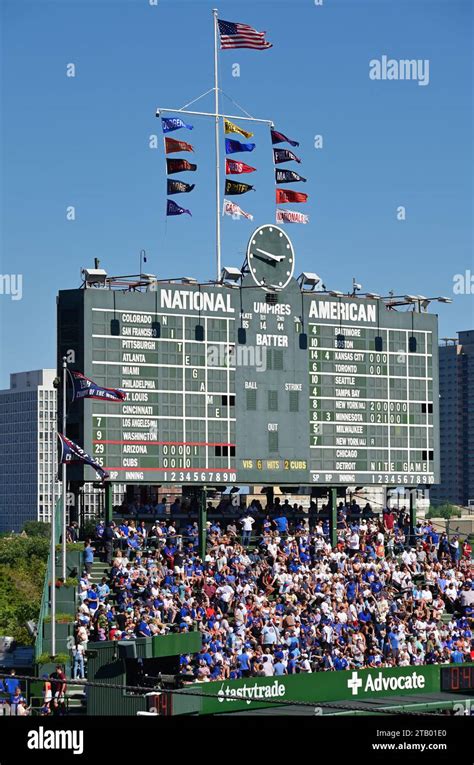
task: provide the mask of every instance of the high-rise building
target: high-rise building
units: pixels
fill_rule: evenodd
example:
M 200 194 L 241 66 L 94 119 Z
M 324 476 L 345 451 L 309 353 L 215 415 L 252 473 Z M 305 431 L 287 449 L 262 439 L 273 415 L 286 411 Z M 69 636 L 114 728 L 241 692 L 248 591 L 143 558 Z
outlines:
M 27 520 L 50 521 L 53 503 L 53 473 L 57 447 L 55 434 L 57 407 L 57 394 L 53 384 L 56 374 L 55 369 L 43 369 L 10 374 L 10 388 L 0 391 L 0 531 L 20 531 Z
M 441 483 L 431 489 L 430 496 L 437 502 L 448 502 L 466 506 L 470 500 L 474 502 L 474 330 L 460 331 L 457 338 L 445 338 L 439 350 L 440 431 Z
M 31 520 L 50 522 L 53 504 L 53 490 L 55 501 L 61 496 L 61 483 L 56 482 L 53 489 L 53 473 L 58 474 L 56 429 L 57 415 L 57 392 L 53 385 L 57 372 L 53 368 L 10 374 L 10 388 L 0 391 L 0 532 L 21 531 L 26 521 Z M 80 522 L 97 517 L 103 510 L 103 490 L 96 488 L 90 483 L 85 483 L 77 495 L 69 491 L 67 497 L 67 521 L 74 519 Z M 125 485 L 113 483 L 113 503 L 120 505 L 125 495 Z

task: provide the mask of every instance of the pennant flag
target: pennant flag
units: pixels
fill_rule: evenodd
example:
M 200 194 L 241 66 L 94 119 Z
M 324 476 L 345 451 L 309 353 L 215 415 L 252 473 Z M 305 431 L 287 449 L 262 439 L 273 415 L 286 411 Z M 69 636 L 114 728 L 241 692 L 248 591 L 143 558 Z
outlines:
M 181 181 L 169 179 L 167 181 L 167 194 L 170 195 L 180 193 L 187 193 L 193 190 L 196 184 L 189 184 Z
M 294 153 L 289 150 L 283 149 L 273 149 L 274 157 L 274 163 L 277 164 L 285 162 L 294 160 L 298 163 L 301 163 L 301 161 Z
M 167 206 L 166 215 L 169 216 L 180 215 L 186 213 L 192 216 L 192 213 L 187 209 L 181 207 L 172 200 L 167 200 Z
M 237 182 L 232 180 L 226 179 L 225 188 L 225 194 L 228 195 L 243 194 L 255 188 L 251 185 Z
M 61 442 L 62 450 L 60 464 L 67 464 L 80 462 L 89 465 L 94 468 L 102 480 L 103 481 L 109 478 L 109 474 L 102 468 L 102 466 L 91 457 L 80 447 L 65 436 L 61 434 L 58 434 Z
M 179 118 L 162 118 L 162 127 L 163 133 L 167 133 L 184 127 L 192 131 L 193 126 L 185 123 Z
M 72 403 L 77 399 L 91 398 L 98 399 L 105 401 L 111 401 L 120 402 L 126 400 L 126 393 L 119 389 L 111 389 L 100 386 L 89 378 L 85 377 L 82 373 L 68 369 L 72 384 Z
M 276 209 L 276 223 L 296 223 L 307 224 L 309 221 L 309 216 L 296 211 L 284 210 Z
M 242 216 L 249 220 L 253 220 L 253 215 L 245 212 L 237 205 L 229 200 L 224 199 L 223 214 L 229 215 L 234 217 L 238 217 Z
M 276 204 L 294 202 L 303 203 L 307 201 L 308 196 L 307 194 L 294 191 L 287 189 L 276 189 Z
M 240 134 L 247 138 L 251 138 L 254 134 L 252 132 L 248 132 L 244 130 L 230 121 L 224 118 L 225 133 L 235 133 Z
M 288 138 L 283 134 L 273 129 L 271 129 L 272 144 L 275 144 L 283 142 L 287 142 L 293 146 L 299 146 L 299 142 L 292 140 Z
M 225 21 L 218 19 L 218 23 L 221 45 L 221 49 L 243 48 L 260 49 L 272 48 L 272 44 L 265 40 L 265 32 L 259 32 L 248 25 L 244 24 Z
M 289 170 L 282 170 L 276 169 L 275 172 L 276 183 L 296 182 L 300 181 L 302 182 L 306 182 L 306 178 L 304 178 L 297 173 L 293 171 Z
M 187 162 L 189 161 L 184 159 L 166 158 L 167 168 L 167 173 L 171 174 L 184 171 L 196 171 L 198 165 Z
M 166 137 L 165 140 L 165 150 L 166 154 L 181 151 L 189 151 L 193 152 L 194 150 L 192 145 L 183 141 L 178 141 L 174 139 Z
M 238 141 L 229 139 L 225 139 L 226 154 L 230 154 L 238 152 L 249 152 L 253 151 L 255 147 L 255 143 L 245 144 Z
M 257 169 L 244 163 L 226 158 L 226 174 L 235 174 L 248 173 L 256 171 Z

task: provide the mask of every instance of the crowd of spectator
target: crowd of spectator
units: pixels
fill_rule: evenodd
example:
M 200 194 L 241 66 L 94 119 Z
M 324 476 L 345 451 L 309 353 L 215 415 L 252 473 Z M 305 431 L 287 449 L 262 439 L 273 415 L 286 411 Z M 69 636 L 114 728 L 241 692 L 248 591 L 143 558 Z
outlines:
M 91 584 L 89 571 L 95 552 L 89 543 L 84 551 L 85 570 L 80 580 L 80 606 L 77 614 L 74 677 L 84 677 L 84 652 L 89 641 L 130 639 L 198 629 L 202 634 L 202 650 L 198 654 L 181 657 L 181 672 L 202 682 L 232 678 L 281 675 L 305 672 L 463 662 L 474 660 L 473 620 L 474 590 L 470 544 L 437 531 L 431 521 L 419 522 L 411 534 L 407 510 L 387 510 L 376 516 L 367 504 L 362 511 L 355 501 L 348 507 L 341 503 L 337 515 L 337 545 L 330 544 L 328 519 L 315 514 L 304 517 L 293 508 L 281 505 L 269 513 L 254 505 L 238 517 L 207 522 L 207 551 L 203 561 L 198 554 L 198 526 L 191 518 L 179 527 L 170 515 L 155 514 L 152 522 L 125 519 L 97 527 L 95 546 L 102 556 L 107 573 L 99 584 Z

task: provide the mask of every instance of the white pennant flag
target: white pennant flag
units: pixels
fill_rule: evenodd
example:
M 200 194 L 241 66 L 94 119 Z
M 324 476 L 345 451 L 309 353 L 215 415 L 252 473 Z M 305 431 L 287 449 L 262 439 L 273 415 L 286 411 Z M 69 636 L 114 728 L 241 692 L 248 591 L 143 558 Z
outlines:
M 224 199 L 223 210 L 223 214 L 232 216 L 234 219 L 238 219 L 242 216 L 249 220 L 253 220 L 253 215 L 245 212 L 236 204 L 229 200 Z
M 276 222 L 279 223 L 300 223 L 305 224 L 309 222 L 309 216 L 299 212 L 295 211 L 276 209 Z

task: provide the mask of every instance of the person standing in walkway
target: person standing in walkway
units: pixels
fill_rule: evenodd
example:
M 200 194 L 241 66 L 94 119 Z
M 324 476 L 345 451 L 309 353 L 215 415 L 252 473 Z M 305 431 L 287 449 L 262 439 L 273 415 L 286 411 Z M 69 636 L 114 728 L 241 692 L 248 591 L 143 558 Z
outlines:
M 113 556 L 113 544 L 115 536 L 115 524 L 112 520 L 105 529 L 103 534 L 103 538 L 105 551 L 105 560 L 108 565 L 111 565 Z
M 52 686 L 53 699 L 58 699 L 56 700 L 64 699 L 67 688 L 67 684 L 66 677 L 65 673 L 61 665 L 57 665 L 55 672 L 51 673 L 50 678 Z
M 83 645 L 81 642 L 77 642 L 73 649 L 73 676 L 75 680 L 79 679 L 83 680 L 85 677 L 84 658 L 85 654 L 85 650 Z
M 252 527 L 254 524 L 254 520 L 248 513 L 245 517 L 240 520 L 240 524 L 242 525 L 242 546 L 248 546 L 250 542 Z
M 87 573 L 90 573 L 92 569 L 92 565 L 94 560 L 94 551 L 91 545 L 90 539 L 86 539 L 85 546 L 83 554 L 84 563 L 84 567 Z

